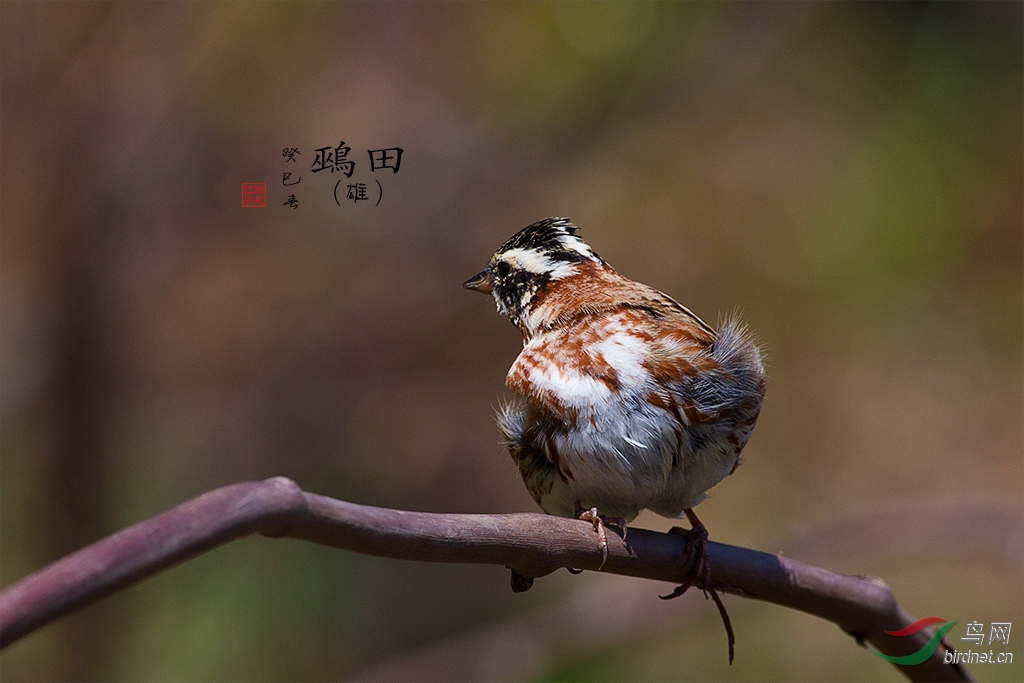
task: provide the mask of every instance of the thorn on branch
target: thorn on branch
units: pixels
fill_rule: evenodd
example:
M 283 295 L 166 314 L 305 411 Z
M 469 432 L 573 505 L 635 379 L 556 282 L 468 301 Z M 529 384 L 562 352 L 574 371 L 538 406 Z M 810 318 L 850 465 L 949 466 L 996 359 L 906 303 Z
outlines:
M 510 570 L 511 574 L 510 580 L 511 588 L 514 593 L 520 593 L 528 591 L 534 585 L 534 579 L 520 574 L 510 567 L 505 567 Z

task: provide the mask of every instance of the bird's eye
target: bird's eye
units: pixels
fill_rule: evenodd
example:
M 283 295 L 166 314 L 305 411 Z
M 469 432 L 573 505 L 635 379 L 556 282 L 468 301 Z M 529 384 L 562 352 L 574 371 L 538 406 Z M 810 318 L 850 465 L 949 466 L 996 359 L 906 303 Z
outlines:
M 496 269 L 498 276 L 503 278 L 508 276 L 511 271 L 511 266 L 505 261 L 497 261 Z

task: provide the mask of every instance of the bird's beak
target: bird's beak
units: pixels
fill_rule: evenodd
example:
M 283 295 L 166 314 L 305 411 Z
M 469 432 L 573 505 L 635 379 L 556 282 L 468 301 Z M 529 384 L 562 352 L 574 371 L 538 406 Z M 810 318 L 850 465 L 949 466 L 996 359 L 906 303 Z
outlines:
M 487 270 L 485 269 L 462 284 L 463 288 L 479 292 L 486 295 L 490 295 L 492 290 L 491 283 Z

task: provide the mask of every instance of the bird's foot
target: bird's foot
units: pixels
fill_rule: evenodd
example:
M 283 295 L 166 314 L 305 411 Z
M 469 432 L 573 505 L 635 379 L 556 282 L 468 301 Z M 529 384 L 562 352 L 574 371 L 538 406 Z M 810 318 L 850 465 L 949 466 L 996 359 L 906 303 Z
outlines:
M 707 553 L 708 533 L 705 527 L 689 508 L 684 511 L 691 524 L 692 530 L 687 530 L 677 526 L 670 529 L 669 533 L 685 536 L 688 540 L 687 549 L 687 561 L 694 560 L 694 569 L 672 593 L 661 598 L 670 599 L 681 596 L 692 586 L 696 585 L 703 590 L 709 584 L 710 576 L 710 569 Z
M 580 520 L 592 522 L 596 534 L 598 539 L 598 544 L 602 554 L 602 561 L 598 571 L 602 569 L 607 560 L 608 554 L 608 548 L 607 537 L 603 521 L 597 511 L 596 507 L 584 510 L 577 515 Z
M 602 560 L 598 570 L 599 572 L 607 562 L 608 554 L 608 549 L 607 534 L 604 526 L 609 524 L 618 527 L 622 532 L 622 537 L 625 541 L 627 530 L 627 523 L 625 519 L 620 517 L 604 516 L 599 515 L 596 507 L 585 509 L 578 501 L 576 504 L 576 514 L 578 519 L 592 523 L 598 538 L 598 544 L 602 554 Z M 574 572 L 570 569 L 571 573 L 579 573 Z
M 660 597 L 667 600 L 681 596 L 692 586 L 696 586 L 713 599 L 718 609 L 727 633 L 729 653 L 729 663 L 733 664 L 734 656 L 735 638 L 730 619 L 722 601 L 710 582 L 710 564 L 707 551 L 708 541 L 708 532 L 692 510 L 688 508 L 684 511 L 691 524 L 691 529 L 687 530 L 675 526 L 668 532 L 688 537 L 687 560 L 694 559 L 694 570 L 670 594 Z

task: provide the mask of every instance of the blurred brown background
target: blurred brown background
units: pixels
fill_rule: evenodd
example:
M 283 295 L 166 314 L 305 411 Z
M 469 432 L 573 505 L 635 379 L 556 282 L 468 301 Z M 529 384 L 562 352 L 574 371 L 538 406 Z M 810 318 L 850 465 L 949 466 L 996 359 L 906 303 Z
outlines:
M 843 572 L 882 575 L 914 616 L 1013 624 L 1014 665 L 973 667 L 980 681 L 1024 679 L 1024 406 L 1022 4 L 86 3 L 0 3 L 0 134 L 2 194 L 0 245 L 1 583 L 5 586 L 69 551 L 218 485 L 275 475 L 291 476 L 308 490 L 361 503 L 428 511 L 495 512 L 535 510 L 492 422 L 520 336 L 486 299 L 458 288 L 514 230 L 547 215 L 571 216 L 598 252 L 623 273 L 664 290 L 710 321 L 738 309 L 767 346 L 772 382 L 745 464 L 699 510 L 714 540 L 782 553 Z M 3 680 L 791 680 L 896 680 L 896 672 L 828 623 L 775 607 L 727 597 L 739 640 L 737 663 L 730 669 L 717 612 L 697 594 L 662 603 L 667 586 L 616 577 L 559 573 L 514 596 L 503 568 L 401 563 L 288 541 L 253 538 L 217 550 L 54 624 L 7 649 L 0 659 Z M 372 201 L 337 205 L 331 193 L 340 174 L 311 173 L 315 150 L 345 141 Z M 367 149 L 403 147 L 400 172 L 369 173 Z M 241 209 L 241 182 L 267 181 L 268 208 Z M 645 514 L 636 524 L 666 530 L 669 521 Z M 299 147 L 298 163 L 285 164 L 284 147 Z M 302 184 L 282 187 L 283 170 Z

